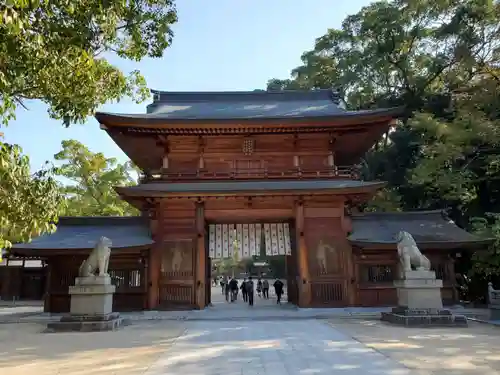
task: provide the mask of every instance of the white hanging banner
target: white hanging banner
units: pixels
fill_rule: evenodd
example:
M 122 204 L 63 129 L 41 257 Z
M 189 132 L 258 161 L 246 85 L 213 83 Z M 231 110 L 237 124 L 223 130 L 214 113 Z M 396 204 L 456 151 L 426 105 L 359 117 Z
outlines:
M 243 258 L 247 258 L 250 256 L 249 239 L 249 225 L 247 224 L 243 224 L 243 246 L 242 256 Z
M 234 254 L 235 243 L 236 237 L 236 233 L 234 224 L 228 224 L 228 246 L 229 250 L 228 251 L 228 256 L 233 258 Z
M 255 254 L 256 256 L 260 256 L 261 252 L 262 231 L 262 226 L 259 222 L 258 224 L 255 224 Z
M 255 224 L 249 224 L 249 255 L 251 256 L 255 256 L 256 250 L 256 245 L 255 228 Z
M 222 225 L 218 224 L 216 226 L 216 257 L 217 259 L 221 259 L 222 257 Z
M 229 239 L 228 226 L 227 224 L 223 224 L 222 227 L 222 258 L 228 258 L 229 256 Z
M 209 257 L 219 259 L 233 257 L 237 252 L 237 257 L 241 259 L 253 256 L 258 256 L 261 254 L 262 240 L 264 236 L 264 248 L 266 256 L 277 255 L 291 255 L 291 248 L 290 225 L 287 223 L 281 223 L 259 224 L 209 224 Z
M 284 230 L 283 223 L 278 223 L 277 225 L 277 229 L 278 249 L 278 255 L 285 255 L 285 249 Z
M 266 256 L 268 256 L 272 255 L 272 251 L 271 234 L 270 224 L 264 224 L 265 245 L 265 250 Z
M 243 229 L 242 224 L 237 224 L 236 227 L 237 241 L 236 251 L 238 259 L 241 259 L 242 257 L 243 236 Z
M 290 231 L 290 227 L 288 223 L 284 223 L 283 225 L 284 233 L 285 251 L 286 256 L 287 255 L 291 255 L 291 248 Z
M 215 258 L 216 252 L 216 228 L 215 224 L 210 224 L 209 227 L 209 257 L 211 258 Z
M 271 249 L 272 255 L 279 255 L 278 242 L 277 224 L 275 223 L 273 223 L 269 226 L 271 226 L 271 245 L 272 251 Z

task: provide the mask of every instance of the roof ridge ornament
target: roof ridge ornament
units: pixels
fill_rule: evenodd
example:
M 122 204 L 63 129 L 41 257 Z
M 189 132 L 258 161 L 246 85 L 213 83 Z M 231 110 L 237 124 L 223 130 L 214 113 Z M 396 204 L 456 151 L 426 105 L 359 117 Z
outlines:
M 342 94 L 342 90 L 343 91 L 341 87 L 332 87 L 329 94 L 330 98 L 335 105 L 342 109 L 347 109 L 347 106 Z

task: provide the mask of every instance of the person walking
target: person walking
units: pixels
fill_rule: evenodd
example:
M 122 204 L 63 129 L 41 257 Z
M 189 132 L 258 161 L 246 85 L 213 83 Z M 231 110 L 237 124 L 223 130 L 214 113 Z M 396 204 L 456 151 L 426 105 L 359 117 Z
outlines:
M 246 286 L 247 279 L 245 277 L 243 281 L 241 284 L 240 288 L 242 293 L 242 297 L 244 302 L 248 302 L 248 296 Z
M 269 299 L 269 281 L 266 279 L 264 279 L 262 283 L 262 290 L 263 298 L 265 299 Z
M 229 302 L 230 292 L 230 287 L 229 280 L 226 280 L 225 283 L 225 289 L 224 287 L 225 297 L 226 301 Z
M 249 307 L 254 305 L 254 284 L 251 275 L 246 283 L 247 295 Z
M 259 298 L 261 298 L 262 286 L 262 281 L 259 276 L 259 278 L 257 282 L 257 294 Z
M 221 293 L 223 296 L 225 293 L 226 286 L 227 282 L 227 280 L 226 276 L 224 276 L 220 279 Z
M 283 291 L 284 285 L 282 281 L 278 279 L 277 278 L 273 285 L 275 289 L 275 291 L 277 298 L 277 304 L 281 304 L 281 297 L 283 293 Z
M 236 278 L 232 278 L 230 282 L 229 281 L 229 285 L 231 296 L 231 302 L 235 302 L 237 298 L 238 290 L 238 280 L 237 282 Z

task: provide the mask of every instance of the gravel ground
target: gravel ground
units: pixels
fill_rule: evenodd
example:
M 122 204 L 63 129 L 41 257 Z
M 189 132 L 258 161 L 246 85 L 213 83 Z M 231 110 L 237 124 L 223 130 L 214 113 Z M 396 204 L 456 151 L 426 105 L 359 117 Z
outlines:
M 412 369 L 422 370 L 422 374 L 449 375 L 485 375 L 500 374 L 500 328 L 485 324 L 470 322 L 468 328 L 430 328 L 424 329 L 395 327 L 376 320 L 344 320 L 332 319 L 330 324 L 351 337 Z
M 143 374 L 155 360 L 165 352 L 172 344 L 175 339 L 185 331 L 185 326 L 184 322 L 168 321 L 160 322 L 138 322 L 114 332 L 79 333 L 42 333 L 46 325 L 41 324 L 0 324 L 0 373 L 11 375 L 54 375 L 58 374 L 71 375 L 108 375 L 112 374 L 129 375 Z

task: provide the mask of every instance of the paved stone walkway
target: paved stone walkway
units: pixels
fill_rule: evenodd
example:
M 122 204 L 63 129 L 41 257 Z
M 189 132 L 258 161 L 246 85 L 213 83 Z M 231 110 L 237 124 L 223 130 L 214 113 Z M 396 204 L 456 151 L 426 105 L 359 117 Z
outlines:
M 414 374 L 411 370 L 351 338 L 323 322 L 312 320 L 286 320 L 281 322 L 259 321 L 237 322 L 205 321 L 193 322 L 185 333 L 177 339 L 171 348 L 147 370 L 146 375 L 258 375 L 304 375 L 308 374 L 323 375 L 339 374 L 346 375 L 362 374 L 367 375 L 399 375 Z

